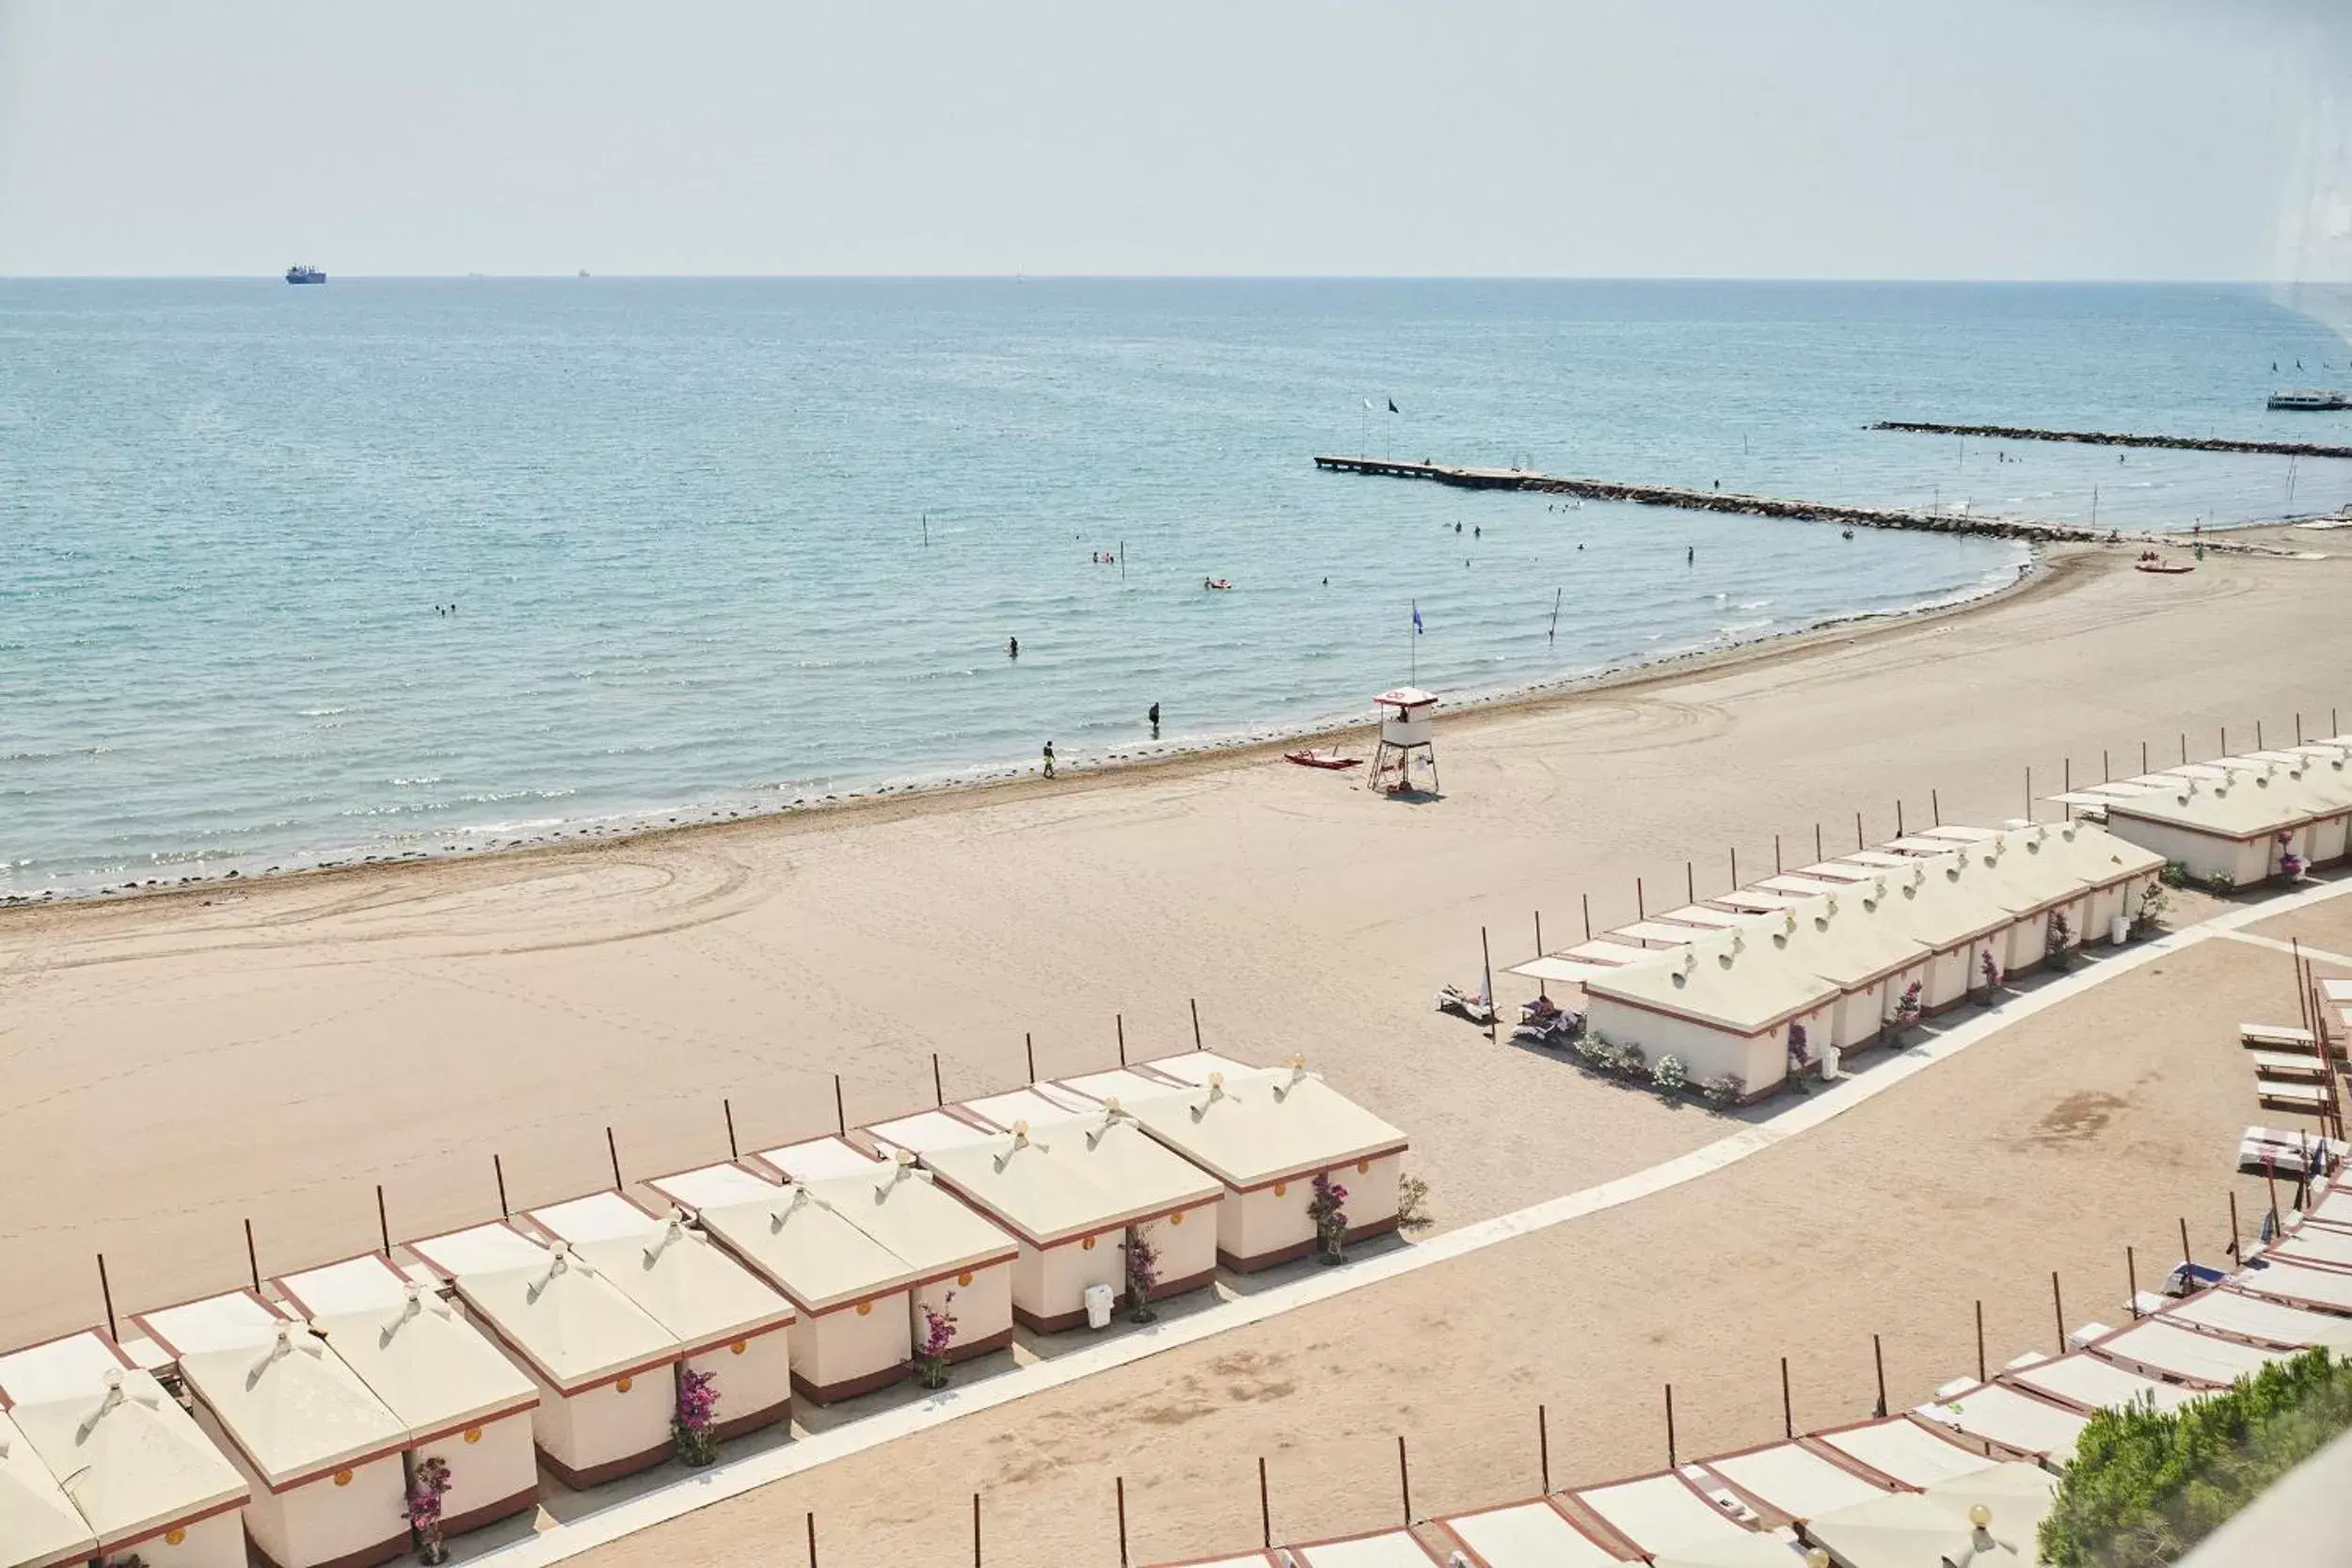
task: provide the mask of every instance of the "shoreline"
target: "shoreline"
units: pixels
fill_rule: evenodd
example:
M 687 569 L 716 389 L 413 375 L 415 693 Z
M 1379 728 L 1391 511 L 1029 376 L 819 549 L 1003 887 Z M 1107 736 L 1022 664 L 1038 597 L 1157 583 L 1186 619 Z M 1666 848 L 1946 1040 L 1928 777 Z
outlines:
M 571 819 L 548 836 L 446 851 L 351 852 L 351 858 L 249 873 L 235 868 L 219 874 L 86 890 L 0 893 L 0 923 L 29 911 L 115 906 L 189 896 L 206 898 L 231 888 L 287 885 L 427 866 L 504 863 L 514 858 L 665 840 L 675 835 L 805 821 L 914 805 L 917 809 L 1007 798 L 1047 786 L 1035 763 L 980 764 L 936 779 L 878 784 L 767 807 L 688 806 L 692 816 L 597 829 L 596 817 Z M 2081 568 L 2070 563 L 2109 547 L 2102 543 L 2059 541 L 2029 544 L 2027 557 L 2008 579 L 1915 606 L 1842 614 L 1716 647 L 1689 648 L 1607 666 L 1587 673 L 1444 699 L 1450 716 L 1495 717 L 1571 702 L 1597 692 L 1641 689 L 1647 683 L 1785 657 L 1859 626 L 1871 636 L 1974 612 L 2032 595 Z M 1298 724 L 1163 746 L 1142 753 L 1120 751 L 1065 761 L 1053 785 L 1171 776 L 1216 763 L 1249 762 L 1305 745 L 1373 740 L 1377 727 L 1371 720 L 1309 720 Z

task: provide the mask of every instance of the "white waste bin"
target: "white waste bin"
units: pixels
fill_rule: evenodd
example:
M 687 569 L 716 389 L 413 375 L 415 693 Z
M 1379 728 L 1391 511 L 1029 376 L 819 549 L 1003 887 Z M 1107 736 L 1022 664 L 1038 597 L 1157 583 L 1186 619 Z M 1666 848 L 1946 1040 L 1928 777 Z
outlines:
M 1822 1081 L 1835 1081 L 1840 1076 L 1842 1056 L 1840 1049 L 1834 1044 L 1825 1044 L 1821 1051 L 1820 1067 Z
M 2125 942 L 2129 938 L 2131 924 L 2129 917 L 2120 911 L 2111 921 L 2109 930 L 2109 940 L 2111 944 L 2120 945 Z
M 1100 1330 L 1107 1326 L 1111 1319 L 1114 1302 L 1114 1292 L 1107 1284 L 1097 1283 L 1087 1286 L 1083 1293 L 1084 1306 L 1089 1328 Z

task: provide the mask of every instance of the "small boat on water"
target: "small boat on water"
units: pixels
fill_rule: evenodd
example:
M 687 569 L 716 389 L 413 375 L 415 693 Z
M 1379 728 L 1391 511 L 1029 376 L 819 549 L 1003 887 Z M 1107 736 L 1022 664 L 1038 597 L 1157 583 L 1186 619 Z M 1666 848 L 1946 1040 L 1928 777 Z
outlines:
M 324 284 L 327 279 L 327 275 L 322 270 L 309 265 L 297 264 L 289 267 L 284 276 L 286 283 L 294 285 Z
M 1318 751 L 1311 748 L 1284 753 L 1286 760 L 1296 765 L 1326 769 L 1343 769 L 1361 765 L 1363 758 L 1342 756 L 1335 748 L 1328 751 Z
M 2341 411 L 2352 406 L 2352 402 L 2344 391 L 2321 388 L 2278 390 L 2268 397 L 2266 407 L 2272 411 Z

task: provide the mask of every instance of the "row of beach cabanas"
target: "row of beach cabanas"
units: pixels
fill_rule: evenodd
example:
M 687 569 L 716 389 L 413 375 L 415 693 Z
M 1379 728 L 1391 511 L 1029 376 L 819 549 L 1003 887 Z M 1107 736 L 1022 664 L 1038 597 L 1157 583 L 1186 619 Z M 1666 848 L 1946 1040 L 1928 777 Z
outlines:
M 2352 735 L 2283 748 L 2230 755 L 2065 792 L 2051 799 L 2074 815 L 2102 822 L 2114 834 L 2159 854 L 2200 881 L 2245 888 L 2304 867 L 2330 864 L 2344 858 L 2352 832 Z
M 712 1443 L 787 1421 L 794 1394 L 820 1403 L 853 1398 L 908 1377 L 927 1338 L 956 1361 L 1008 1348 L 1017 1323 L 1042 1335 L 1102 1321 L 1138 1284 L 1155 1300 L 1208 1286 L 1219 1267 L 1245 1273 L 1306 1254 L 1318 1238 L 1307 1206 L 1318 1177 L 1345 1185 L 1347 1235 L 1361 1240 L 1394 1229 L 1403 1134 L 1308 1071 L 1302 1059 L 1267 1069 L 1205 1052 L 1051 1083 L 649 1180 L 651 1203 L 615 1188 L 270 1279 L 265 1285 L 135 1314 L 121 1341 L 95 1328 L 0 1356 L 0 1568 L 35 1568 L 136 1554 L 152 1568 L 236 1568 L 251 1556 L 268 1568 L 368 1568 L 410 1549 L 410 1497 L 425 1465 L 443 1466 L 439 1530 L 454 1535 L 536 1509 L 542 1466 L 571 1487 L 589 1487 L 661 1464 L 675 1449 L 684 1389 L 708 1390 Z M 1138 1243 L 1155 1259 L 1146 1272 L 1129 1269 Z
M 1539 982 L 1581 985 L 1590 1031 L 1613 1042 L 1638 1045 L 1651 1063 L 1673 1053 L 1692 1084 L 1736 1080 L 1737 1099 L 1760 1099 L 1787 1080 L 1793 1056 L 1817 1060 L 1870 1047 L 1911 1004 L 1923 1016 L 1952 1006 L 1979 988 L 2042 965 L 2056 949 L 2125 939 L 2166 858 L 2086 820 L 1999 827 L 1939 826 L 1656 915 L 1510 971 Z
M 2274 1362 L 2317 1347 L 2352 1354 L 2352 1188 L 2338 1179 L 2314 1185 L 2308 1206 L 2231 1278 L 2178 1299 L 2142 1293 L 2123 1328 L 2090 1323 L 2074 1331 L 2062 1355 L 2021 1354 L 1989 1378 L 1961 1378 L 1914 1410 L 1805 1433 L 1616 1481 L 1327 1541 L 1279 1545 L 1162 1568 L 1609 1568 L 1642 1561 L 1659 1568 L 1796 1568 L 1809 1560 L 1851 1568 L 1917 1568 L 1921 1563 L 2037 1562 L 2037 1530 L 2092 1413 L 2137 1402 L 2167 1411 L 2217 1391 Z

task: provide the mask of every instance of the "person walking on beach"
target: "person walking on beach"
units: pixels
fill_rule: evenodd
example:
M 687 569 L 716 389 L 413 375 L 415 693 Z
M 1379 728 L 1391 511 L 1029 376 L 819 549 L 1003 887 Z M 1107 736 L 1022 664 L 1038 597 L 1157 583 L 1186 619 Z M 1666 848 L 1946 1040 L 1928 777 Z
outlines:
M 1053 743 L 1049 740 L 1044 744 L 1043 751 L 1042 771 L 1045 778 L 1050 779 L 1056 777 L 1056 756 Z

